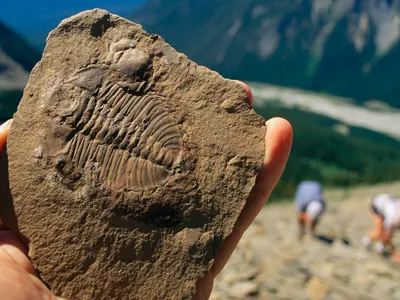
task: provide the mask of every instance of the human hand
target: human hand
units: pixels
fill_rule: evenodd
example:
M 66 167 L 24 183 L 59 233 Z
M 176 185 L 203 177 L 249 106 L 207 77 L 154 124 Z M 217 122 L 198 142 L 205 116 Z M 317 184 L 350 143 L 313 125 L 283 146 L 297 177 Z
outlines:
M 224 241 L 217 251 L 214 263 L 209 273 L 197 282 L 196 294 L 192 300 L 205 300 L 210 297 L 214 280 L 222 270 L 233 252 L 243 234 L 249 227 L 268 199 L 272 191 L 278 182 L 284 170 L 290 151 L 292 143 L 292 128 L 289 122 L 281 118 L 274 118 L 266 121 L 267 130 L 265 141 L 266 146 L 264 160 L 264 164 L 258 176 L 254 187 L 248 198 L 245 206 L 242 211 L 232 232 Z M 250 88 L 242 82 L 251 103 L 253 101 Z
M 19 234 L 4 227 L 0 218 L 0 299 L 7 300 L 52 300 L 61 299 L 52 294 L 49 290 L 37 277 L 34 269 L 28 257 L 28 247 L 23 241 Z M 6 142 L 6 138 L 11 124 L 11 120 L 0 126 L 0 154 L 4 148 Z
M 248 228 L 264 205 L 283 172 L 290 151 L 292 139 L 292 128 L 288 122 L 279 118 L 275 118 L 267 121 L 267 133 L 265 139 L 267 146 L 265 152 L 264 165 L 257 178 L 256 184 L 253 189 L 231 235 L 226 239 L 217 251 L 215 261 L 210 272 L 203 278 L 198 281 L 196 294 L 194 299 L 199 300 L 208 299 L 211 293 L 214 279 L 221 271 L 227 262 L 244 232 Z M 33 267 L 28 257 L 28 248 L 20 238 L 18 233 L 8 230 L 0 224 L 0 298 L 6 300 L 15 300 L 26 299 L 33 300 L 46 299 L 50 300 L 61 299 L 56 297 L 37 277 Z M 4 147 L 11 122 L 6 122 L 0 128 L 0 153 Z M 251 93 L 249 88 L 245 86 L 247 92 L 249 96 L 250 101 L 252 101 Z M 2 291 L 7 291 L 7 294 L 2 295 Z

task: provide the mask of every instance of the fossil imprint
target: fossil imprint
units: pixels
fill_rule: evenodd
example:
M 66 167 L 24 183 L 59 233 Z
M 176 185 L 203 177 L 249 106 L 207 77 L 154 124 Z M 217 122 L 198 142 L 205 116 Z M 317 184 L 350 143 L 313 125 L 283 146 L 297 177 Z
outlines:
M 73 130 L 62 152 L 66 161 L 74 164 L 75 168 L 84 173 L 89 181 L 98 182 L 109 188 L 121 188 L 129 190 L 142 190 L 152 188 L 164 183 L 175 167 L 179 165 L 181 158 L 182 146 L 181 135 L 178 124 L 161 105 L 164 99 L 160 96 L 149 92 L 148 74 L 151 69 L 151 58 L 145 53 L 135 48 L 134 44 L 127 39 L 111 45 L 108 59 L 110 64 L 98 65 L 92 65 L 80 70 L 58 88 L 52 97 L 53 107 L 53 113 L 57 116 L 58 122 Z

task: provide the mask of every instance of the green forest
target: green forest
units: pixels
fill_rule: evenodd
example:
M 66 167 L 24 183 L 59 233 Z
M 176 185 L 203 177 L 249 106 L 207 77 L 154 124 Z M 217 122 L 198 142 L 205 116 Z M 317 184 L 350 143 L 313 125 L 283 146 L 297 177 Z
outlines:
M 350 127 L 349 135 L 344 135 L 333 130 L 333 126 L 337 124 L 335 120 L 315 114 L 293 109 L 270 106 L 256 107 L 257 112 L 267 119 L 277 116 L 284 117 L 290 121 L 294 129 L 294 137 L 291 155 L 281 181 L 276 188 L 272 196 L 273 200 L 293 198 L 297 184 L 303 180 L 318 180 L 326 186 L 337 186 L 344 187 L 356 184 L 369 184 L 400 179 L 400 142 L 385 135 L 357 127 Z

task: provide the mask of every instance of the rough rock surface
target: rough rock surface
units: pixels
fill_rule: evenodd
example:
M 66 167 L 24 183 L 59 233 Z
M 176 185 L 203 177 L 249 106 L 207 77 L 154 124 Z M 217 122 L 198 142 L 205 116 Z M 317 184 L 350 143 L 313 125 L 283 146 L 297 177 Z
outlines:
M 158 36 L 148 34 L 138 25 L 102 10 L 92 10 L 77 15 L 63 21 L 49 36 L 43 58 L 33 71 L 11 128 L 8 143 L 9 177 L 12 198 L 4 206 L 2 217 L 6 225 L 19 230 L 30 239 L 30 256 L 41 278 L 59 296 L 76 299 L 189 299 L 194 293 L 196 280 L 207 272 L 212 264 L 216 248 L 231 231 L 252 187 L 263 160 L 265 127 L 261 118 L 251 109 L 242 86 L 192 62 L 172 48 Z
M 364 187 L 348 190 L 334 190 L 326 192 L 327 210 L 318 227 L 319 239 L 306 238 L 301 241 L 298 240 L 295 206 L 291 203 L 267 205 L 243 237 L 228 263 L 215 282 L 211 300 L 227 300 L 231 299 L 252 300 L 345 300 L 349 299 L 366 300 L 377 300 L 381 299 L 396 300 L 400 299 L 400 266 L 393 263 L 390 259 L 364 247 L 361 241 L 363 236 L 367 234 L 373 225 L 370 216 L 370 201 L 372 196 L 380 192 L 388 192 L 400 196 L 400 183 L 395 184 Z M 400 233 L 396 231 L 394 243 L 400 250 Z

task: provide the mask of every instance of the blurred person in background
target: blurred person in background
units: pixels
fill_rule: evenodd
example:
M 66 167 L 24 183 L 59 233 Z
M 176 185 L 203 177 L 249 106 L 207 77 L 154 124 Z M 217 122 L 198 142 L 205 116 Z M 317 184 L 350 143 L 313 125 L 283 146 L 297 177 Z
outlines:
M 392 240 L 394 230 L 400 229 L 400 199 L 388 194 L 382 194 L 384 193 L 376 195 L 372 200 L 371 207 L 371 215 L 374 226 L 369 235 L 363 238 L 363 244 L 369 249 L 372 242 L 376 242 L 375 247 L 376 251 L 382 254 L 389 252 L 396 263 L 400 263 L 400 253 L 396 251 L 395 247 Z
M 302 239 L 306 232 L 307 227 L 312 236 L 315 236 L 315 229 L 321 217 L 325 210 L 326 205 L 323 196 L 323 192 L 322 187 L 320 183 L 316 181 L 304 181 L 299 184 L 296 193 L 295 198 L 295 202 L 297 206 L 298 210 L 299 237 L 299 239 Z

